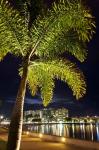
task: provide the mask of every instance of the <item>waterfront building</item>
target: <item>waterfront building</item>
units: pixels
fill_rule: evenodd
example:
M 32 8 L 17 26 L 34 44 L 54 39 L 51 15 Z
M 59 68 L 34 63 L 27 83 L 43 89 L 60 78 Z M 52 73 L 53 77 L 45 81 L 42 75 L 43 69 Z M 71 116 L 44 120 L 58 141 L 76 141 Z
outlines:
M 56 108 L 58 109 L 54 108 L 46 108 L 39 110 L 34 110 L 36 111 L 32 110 L 29 110 L 24 112 L 24 121 L 27 122 L 45 122 L 43 123 L 50 122 L 65 122 L 65 121 L 68 116 L 68 110 L 65 108 Z

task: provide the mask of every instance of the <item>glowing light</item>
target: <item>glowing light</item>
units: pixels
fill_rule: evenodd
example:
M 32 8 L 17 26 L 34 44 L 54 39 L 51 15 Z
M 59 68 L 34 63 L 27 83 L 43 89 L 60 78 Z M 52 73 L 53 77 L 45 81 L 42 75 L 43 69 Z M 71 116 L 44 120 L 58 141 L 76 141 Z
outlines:
M 62 121 L 59 121 L 60 124 L 62 124 Z
M 39 136 L 41 139 L 43 136 L 43 134 L 40 133 Z
M 93 142 L 93 126 L 94 125 L 90 124 L 91 132 L 91 138 Z
M 62 142 L 65 142 L 66 140 L 63 136 L 61 139 Z
M 75 127 L 73 123 L 72 125 L 73 135 L 73 139 L 75 136 Z
M 59 126 L 59 134 L 61 137 L 63 129 L 63 124 L 61 123 L 57 126 Z
M 27 130 L 26 134 L 29 135 L 29 132 Z
M 2 116 L 4 115 L 0 116 L 0 120 L 1 119 L 5 118 Z
M 97 135 L 97 139 L 99 142 L 99 128 L 97 124 L 96 129 Z

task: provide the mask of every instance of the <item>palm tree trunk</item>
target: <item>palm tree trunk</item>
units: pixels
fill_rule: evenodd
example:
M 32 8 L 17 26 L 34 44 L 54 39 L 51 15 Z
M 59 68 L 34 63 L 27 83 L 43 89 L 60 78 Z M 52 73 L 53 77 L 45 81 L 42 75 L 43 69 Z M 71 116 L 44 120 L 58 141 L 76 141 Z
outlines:
M 8 141 L 7 146 L 7 150 L 19 150 L 20 148 L 21 137 L 22 131 L 23 115 L 24 100 L 25 96 L 26 88 L 27 77 L 28 69 L 28 65 L 29 61 L 27 61 L 24 66 L 23 69 L 23 73 L 20 84 L 16 100 L 12 115 L 10 126 L 9 130 Z

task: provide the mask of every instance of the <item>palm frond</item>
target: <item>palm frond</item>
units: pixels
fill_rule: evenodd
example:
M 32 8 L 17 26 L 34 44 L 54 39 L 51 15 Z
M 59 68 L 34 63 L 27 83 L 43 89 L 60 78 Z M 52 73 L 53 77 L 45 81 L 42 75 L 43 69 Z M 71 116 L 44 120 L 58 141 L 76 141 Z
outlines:
M 90 40 L 94 31 L 93 27 L 95 27 L 95 24 L 89 10 L 86 9 L 80 2 L 80 0 L 74 0 L 73 2 L 66 0 L 67 1 L 61 0 L 57 5 L 55 2 L 51 10 L 48 10 L 47 15 L 42 17 L 40 15 L 37 20 L 33 24 L 31 29 L 28 29 L 28 18 L 23 17 L 19 15 L 19 13 L 15 10 L 14 10 L 7 4 L 5 0 L 1 0 L 0 3 L 0 56 L 1 60 L 8 52 L 18 55 L 22 55 L 25 56 L 28 52 L 29 50 L 34 48 L 36 43 L 39 39 L 40 42 L 36 48 L 35 52 L 38 56 L 43 57 L 52 57 L 52 58 L 64 52 L 69 52 L 82 62 L 86 57 L 85 42 Z M 27 9 L 26 4 L 24 8 L 24 12 L 27 12 L 25 15 L 29 16 L 28 15 Z
M 49 72 L 44 69 L 45 68 L 40 68 L 42 67 L 38 65 L 37 66 L 33 66 L 29 67 L 28 76 L 28 81 L 30 90 L 32 95 L 35 95 L 37 91 L 37 88 L 40 87 L 41 95 L 42 100 L 43 98 L 43 102 L 44 106 L 47 106 L 52 99 L 53 95 L 54 82 L 52 76 L 48 73 Z
M 35 95 L 37 91 L 37 88 L 40 87 L 41 91 L 41 98 L 42 96 L 44 106 L 45 106 L 51 101 L 53 96 L 54 80 L 56 78 L 61 80 L 67 83 L 70 88 L 72 89 L 74 97 L 75 95 L 77 100 L 78 99 L 82 97 L 86 92 L 86 85 L 85 80 L 83 74 L 74 64 L 67 60 L 54 60 L 52 61 L 34 62 L 33 61 L 29 67 L 28 76 L 28 82 L 30 90 L 32 95 Z
M 85 45 L 84 43 L 90 40 L 94 31 L 94 25 L 95 27 L 94 21 L 91 15 L 89 10 L 83 6 L 79 0 L 75 0 L 74 2 L 70 2 L 62 0 L 60 0 L 60 1 L 57 5 L 55 2 L 52 9 L 48 11 L 47 15 L 42 18 L 43 17 L 39 17 L 36 22 L 34 26 L 34 23 L 31 31 L 33 34 L 32 38 L 36 41 L 36 39 L 40 38 L 41 40 L 41 42 L 38 47 L 36 51 L 36 54 L 40 56 L 47 57 L 53 57 L 56 55 L 58 55 L 64 52 L 69 52 L 76 57 L 81 61 L 83 61 L 86 57 Z
M 75 95 L 77 100 L 78 99 L 82 97 L 83 97 L 83 96 L 86 92 L 86 85 L 83 73 L 76 67 L 76 65 L 67 60 L 62 61 L 64 60 L 59 61 L 61 60 L 54 60 L 56 61 L 48 62 L 47 67 L 49 66 L 49 70 L 51 74 L 52 73 L 54 77 L 55 78 L 59 79 L 67 83 L 70 88 L 72 89 L 74 97 Z
M 28 32 L 25 22 L 24 18 L 23 20 L 22 18 L 16 10 L 13 10 L 5 0 L 1 0 L 0 3 L 0 59 L 2 59 L 8 52 L 13 53 L 17 55 L 25 55 L 25 52 L 24 52 L 27 48 L 30 43 L 29 42 Z

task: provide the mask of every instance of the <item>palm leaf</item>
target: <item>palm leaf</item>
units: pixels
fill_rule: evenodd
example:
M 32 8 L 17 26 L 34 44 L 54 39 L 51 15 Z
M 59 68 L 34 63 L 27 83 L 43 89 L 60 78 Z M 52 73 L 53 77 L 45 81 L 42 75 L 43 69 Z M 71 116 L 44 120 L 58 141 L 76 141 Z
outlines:
M 32 95 L 35 95 L 37 91 L 37 88 L 40 87 L 41 93 L 41 97 L 43 100 L 44 107 L 45 106 L 49 105 L 48 104 L 52 99 L 53 94 L 54 82 L 52 77 L 50 73 L 43 68 L 41 67 L 43 66 L 36 64 L 38 65 L 34 65 L 30 67 L 29 66 L 28 79 L 29 87 Z
M 83 6 L 79 0 L 75 0 L 74 2 L 70 2 L 62 0 L 60 0 L 60 3 L 58 4 L 54 3 L 53 7 L 52 9 L 48 11 L 47 15 L 42 18 L 43 17 L 39 17 L 36 22 L 34 26 L 34 23 L 31 30 L 32 34 L 32 38 L 34 39 L 34 44 L 38 37 L 41 41 L 38 47 L 37 46 L 36 54 L 43 57 L 54 57 L 64 52 L 69 52 L 76 57 L 81 61 L 85 61 L 84 60 L 86 57 L 85 42 L 89 41 L 92 37 L 92 35 L 94 31 L 94 21 L 91 15 L 89 10 Z
M 8 3 L 5 2 L 5 0 L 1 0 L 0 3 L 0 59 L 2 59 L 8 52 L 18 55 L 25 55 L 25 52 L 24 52 L 27 48 L 30 43 L 29 44 L 29 39 L 28 32 L 25 22 L 25 21 L 19 14 L 16 10 L 14 10 L 10 7 Z
M 35 53 L 36 54 L 41 57 L 56 57 L 60 54 L 64 52 L 69 52 L 82 62 L 86 57 L 85 42 L 90 40 L 92 36 L 93 32 L 94 22 L 89 10 L 88 10 L 84 7 L 82 5 L 79 0 L 75 0 L 74 2 L 68 2 L 68 0 L 64 1 L 65 0 L 60 0 L 59 4 L 54 3 L 52 9 L 47 12 L 46 16 L 39 16 L 37 20 L 33 24 L 31 29 L 28 29 L 28 18 L 27 6 L 25 4 L 24 11 L 24 17 L 20 16 L 18 12 L 17 11 L 12 9 L 5 1 L 6 0 L 1 0 L 0 3 L 0 56 L 1 60 L 8 52 L 18 55 L 20 55 L 24 56 L 28 53 L 30 49 L 32 50 L 35 46 L 38 40 L 40 41 L 36 48 Z
M 28 81 L 29 87 L 31 91 L 32 95 L 35 95 L 37 91 L 37 88 L 40 87 L 41 91 L 41 95 L 43 100 L 43 104 L 46 106 L 52 99 L 53 93 L 54 83 L 54 79 L 56 78 L 61 80 L 67 83 L 70 88 L 72 89 L 74 97 L 75 95 L 77 99 L 81 98 L 86 92 L 86 85 L 83 74 L 74 64 L 67 60 L 52 60 L 54 61 L 40 62 L 31 62 L 33 63 L 29 66 L 28 77 Z

